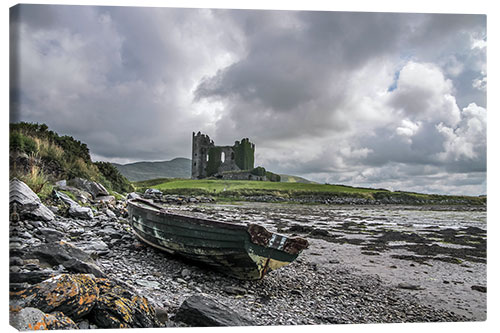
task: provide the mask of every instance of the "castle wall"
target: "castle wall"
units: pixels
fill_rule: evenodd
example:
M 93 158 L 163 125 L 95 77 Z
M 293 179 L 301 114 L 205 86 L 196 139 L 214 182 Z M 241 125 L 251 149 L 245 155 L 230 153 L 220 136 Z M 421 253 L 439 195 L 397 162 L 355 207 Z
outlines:
M 255 145 L 250 142 L 248 138 L 242 139 L 241 142 L 237 141 L 233 146 L 216 146 L 209 136 L 198 132 L 196 135 L 193 131 L 192 142 L 192 173 L 191 177 L 194 179 L 200 179 L 221 174 L 230 171 L 250 170 L 254 168 L 254 159 Z

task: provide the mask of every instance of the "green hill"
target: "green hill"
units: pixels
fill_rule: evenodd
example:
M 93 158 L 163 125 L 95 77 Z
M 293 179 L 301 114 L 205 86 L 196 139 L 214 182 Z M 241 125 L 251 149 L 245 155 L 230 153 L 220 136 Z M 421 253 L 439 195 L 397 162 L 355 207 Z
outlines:
M 316 182 L 297 176 L 288 175 L 284 174 L 280 174 L 281 178 L 281 182 L 298 183 L 315 184 Z
M 151 162 L 138 162 L 126 164 L 120 164 L 112 163 L 129 181 L 140 181 L 159 178 L 191 178 L 191 160 L 186 158 L 176 158 L 169 161 Z
M 350 204 L 354 202 L 365 204 L 383 203 L 394 204 L 426 205 L 433 204 L 460 205 L 486 205 L 486 197 L 450 196 L 446 195 L 426 194 L 399 191 L 393 192 L 388 190 L 315 183 L 287 182 L 245 181 L 239 180 L 193 179 L 168 179 L 164 178 L 137 182 L 133 184 L 139 192 L 149 188 L 154 188 L 160 190 L 165 194 L 186 195 L 206 195 L 213 196 L 219 199 L 240 200 L 250 200 L 273 201 L 319 202 L 327 201 L 342 204 Z
M 129 192 L 133 190 L 131 183 L 119 173 L 117 169 L 107 162 L 92 162 L 87 145 L 70 136 L 61 136 L 48 129 L 48 125 L 42 124 L 21 122 L 10 124 L 9 149 L 10 178 L 16 177 L 23 181 L 36 193 L 41 197 L 49 195 L 52 189 L 52 184 L 59 180 L 79 177 L 100 183 L 110 190 L 121 193 Z

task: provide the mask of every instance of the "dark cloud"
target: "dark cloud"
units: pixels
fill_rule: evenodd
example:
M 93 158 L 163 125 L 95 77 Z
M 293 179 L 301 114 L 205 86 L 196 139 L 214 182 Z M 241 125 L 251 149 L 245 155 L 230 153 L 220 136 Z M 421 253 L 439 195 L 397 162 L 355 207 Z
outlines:
M 61 134 L 69 134 L 88 144 L 95 158 L 116 161 L 165 160 L 180 156 L 190 157 L 191 131 L 204 131 L 221 144 L 230 144 L 246 136 L 256 143 L 258 163 L 273 171 L 302 175 L 314 180 L 399 189 L 477 194 L 485 192 L 486 134 L 486 28 L 484 15 L 465 15 L 188 9 L 33 5 L 18 5 L 11 10 L 11 53 L 19 60 L 11 65 L 11 119 L 44 122 Z

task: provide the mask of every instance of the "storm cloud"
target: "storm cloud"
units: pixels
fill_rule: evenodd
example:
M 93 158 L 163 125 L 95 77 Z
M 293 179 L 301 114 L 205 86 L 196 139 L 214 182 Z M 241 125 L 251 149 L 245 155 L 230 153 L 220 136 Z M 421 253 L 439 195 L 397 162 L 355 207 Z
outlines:
M 19 5 L 11 9 L 11 52 L 15 57 L 11 80 L 11 120 L 43 122 L 59 133 L 71 135 L 88 144 L 94 159 L 122 162 L 190 157 L 192 131 L 203 131 L 219 144 L 228 144 L 247 136 L 256 144 L 256 162 L 272 171 L 302 176 L 315 181 L 423 192 L 479 195 L 486 193 L 486 15 L 427 14 L 254 10 Z

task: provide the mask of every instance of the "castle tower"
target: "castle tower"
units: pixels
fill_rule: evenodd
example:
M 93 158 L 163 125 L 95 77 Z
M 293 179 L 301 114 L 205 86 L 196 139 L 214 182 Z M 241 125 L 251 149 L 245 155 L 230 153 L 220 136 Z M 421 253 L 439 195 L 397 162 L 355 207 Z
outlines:
M 214 142 L 206 135 L 199 132 L 196 135 L 193 131 L 192 138 L 192 172 L 191 179 L 199 179 L 207 177 L 206 171 L 207 167 L 209 149 L 214 147 Z

